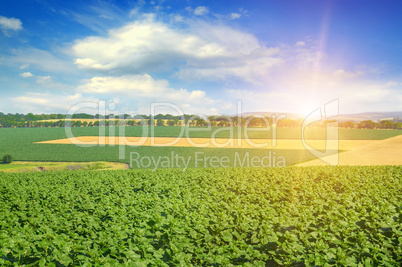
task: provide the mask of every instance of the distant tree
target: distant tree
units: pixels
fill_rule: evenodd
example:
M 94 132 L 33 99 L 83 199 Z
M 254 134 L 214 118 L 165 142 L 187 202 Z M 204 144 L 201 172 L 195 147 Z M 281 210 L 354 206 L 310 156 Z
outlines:
M 33 113 L 28 113 L 26 116 L 27 120 L 28 120 L 32 121 L 35 120 L 35 115 L 34 117 Z
M 206 126 L 207 124 L 207 123 L 204 119 L 200 118 L 199 117 L 196 121 L 196 125 L 199 126 Z
M 2 162 L 8 164 L 13 162 L 14 159 L 12 155 L 8 154 L 7 154 L 3 157 L 2 161 L 4 161 Z
M 279 119 L 278 123 L 277 124 L 278 127 L 286 127 L 293 128 L 301 126 L 299 125 L 299 121 L 297 121 L 293 119 L 283 118 L 284 119 Z
M 164 120 L 160 118 L 156 120 L 158 121 L 157 122 L 156 125 L 159 126 L 165 126 Z
M 170 119 L 170 120 L 167 121 L 167 125 L 170 126 L 174 126 L 175 125 L 175 121 Z
M 376 123 L 370 120 L 364 120 L 366 121 L 362 121 L 357 124 L 357 128 L 362 129 L 374 129 L 376 127 Z
M 57 123 L 57 126 L 60 127 L 64 127 L 65 125 L 65 121 L 61 120 L 60 119 Z
M 164 119 L 165 117 L 166 116 L 162 114 L 158 114 L 153 118 L 156 119 Z
M 72 126 L 75 127 L 81 127 L 82 126 L 82 122 L 79 120 L 77 121 L 72 122 Z
M 394 122 L 390 120 L 383 120 L 379 122 L 379 128 L 384 129 L 395 129 L 395 122 Z
M 223 127 L 228 126 L 232 126 L 234 123 L 232 118 L 228 116 L 215 116 L 213 120 L 213 125 L 215 126 L 219 126 Z
M 268 127 L 270 126 L 270 122 L 269 118 L 264 118 L 252 116 L 247 118 L 248 121 L 248 127 Z M 278 123 L 278 128 L 279 126 L 279 121 Z M 247 123 L 247 122 L 245 123 L 246 125 Z M 280 121 L 282 121 L 281 119 Z
M 356 127 L 356 123 L 352 121 L 346 121 L 342 122 L 339 122 L 339 127 L 342 128 L 354 128 Z

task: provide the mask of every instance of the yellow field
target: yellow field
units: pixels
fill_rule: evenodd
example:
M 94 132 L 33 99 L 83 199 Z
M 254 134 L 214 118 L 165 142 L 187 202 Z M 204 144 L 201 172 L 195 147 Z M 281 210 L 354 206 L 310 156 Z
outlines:
M 179 138 L 157 137 L 152 138 L 148 137 L 110 137 L 88 136 L 77 137 L 39 142 L 39 143 L 54 144 L 72 144 L 87 145 L 91 144 L 102 145 L 119 145 L 142 146 L 160 146 L 191 147 L 227 148 L 248 148 L 271 149 L 306 149 L 300 139 L 278 139 L 275 141 L 268 139 L 230 139 L 218 138 L 214 139 L 206 138 Z M 339 150 L 350 150 L 370 144 L 373 144 L 380 141 L 366 140 L 339 140 Z M 318 150 L 328 149 L 333 150 L 337 149 L 337 145 L 334 141 L 327 144 L 324 140 L 311 140 L 307 142 L 307 144 Z
M 339 154 L 339 161 L 339 165 L 402 165 L 402 136 L 397 136 L 384 140 L 376 141 L 370 144 L 364 145 L 366 146 L 357 147 L 349 151 Z M 297 166 L 317 166 L 326 165 L 328 164 L 319 159 L 318 159 L 298 164 Z M 338 155 L 331 155 L 322 159 L 329 161 Z
M 78 137 L 38 142 L 44 144 L 60 144 L 97 145 L 127 145 L 131 146 L 186 147 L 230 148 L 247 148 L 270 149 L 287 149 L 291 150 L 300 149 L 306 149 L 300 139 L 277 139 L 276 141 L 268 139 L 229 139 L 192 138 L 146 137 L 110 137 L 88 136 Z M 307 144 L 317 150 L 334 150 L 339 146 L 339 151 L 346 151 L 338 154 L 315 160 L 298 164 L 297 166 L 311 166 L 328 165 L 324 160 L 332 162 L 334 157 L 339 157 L 339 165 L 402 165 L 402 136 L 398 136 L 383 140 L 340 140 L 338 144 L 335 142 L 325 142 L 325 140 L 309 140 Z

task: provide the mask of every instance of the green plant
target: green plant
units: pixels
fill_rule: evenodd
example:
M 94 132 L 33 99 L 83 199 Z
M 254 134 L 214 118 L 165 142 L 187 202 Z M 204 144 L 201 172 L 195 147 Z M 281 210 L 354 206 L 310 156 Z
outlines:
M 12 155 L 8 154 L 6 154 L 3 158 L 3 163 L 4 163 L 8 164 L 13 162 L 14 159 Z
M 400 193 L 402 189 L 402 166 L 347 166 L 343 167 L 240 168 L 190 169 L 184 172 L 180 169 L 103 171 L 95 172 L 38 172 L 11 174 L 0 173 L 0 229 L 0 266 L 81 266 L 85 265 L 136 266 L 310 266 L 402 266 L 402 210 Z

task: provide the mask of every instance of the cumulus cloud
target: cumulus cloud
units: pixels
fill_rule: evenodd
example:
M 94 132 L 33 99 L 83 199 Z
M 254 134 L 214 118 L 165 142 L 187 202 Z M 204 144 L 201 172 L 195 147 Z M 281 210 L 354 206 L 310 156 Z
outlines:
M 9 18 L 2 16 L 0 16 L 0 28 L 6 36 L 7 34 L 8 36 L 8 31 L 12 30 L 13 31 L 17 31 L 22 30 L 22 23 L 19 19 L 13 18 Z
M 158 80 L 154 79 L 148 74 L 142 75 L 126 75 L 118 77 L 107 76 L 105 77 L 94 77 L 82 85 L 77 88 L 77 92 L 95 95 L 107 95 L 112 97 L 116 97 L 124 99 L 131 99 L 140 102 L 140 109 L 144 112 L 149 113 L 149 105 L 153 102 L 168 102 L 176 105 L 183 109 L 186 112 L 204 112 L 208 114 L 216 113 L 215 105 L 227 105 L 227 103 L 207 97 L 205 91 L 197 90 L 189 91 L 185 89 L 175 89 L 170 87 L 168 80 Z
M 77 93 L 80 101 L 87 94 L 99 99 L 120 99 L 122 105 L 126 105 L 129 112 L 134 105 L 139 113 L 149 113 L 149 104 L 156 101 L 163 101 L 176 104 L 188 113 L 198 113 L 210 114 L 223 113 L 230 114 L 236 111 L 229 108 L 238 99 L 243 100 L 247 110 L 298 112 L 316 108 L 338 98 L 345 112 L 365 111 L 364 104 L 382 109 L 392 102 L 394 106 L 399 106 L 394 102 L 402 98 L 396 89 L 399 83 L 371 80 L 367 71 L 352 71 L 325 63 L 328 56 L 318 49 L 316 44 L 311 40 L 273 46 L 268 46 L 262 43 L 251 33 L 219 23 L 214 24 L 197 19 L 172 18 L 172 24 L 158 21 L 151 13 L 122 27 L 109 30 L 107 34 L 102 36 L 92 36 L 75 41 L 69 52 L 74 56 L 74 64 L 79 68 L 96 74 L 76 88 L 70 87 L 54 82 L 50 76 L 37 77 L 37 83 L 46 88 L 54 88 Z M 49 53 L 31 49 L 35 56 L 30 55 L 29 51 L 14 51 L 18 56 L 18 64 L 30 64 L 34 67 L 49 65 L 53 69 L 60 67 L 59 71 L 71 67 Z M 192 90 L 172 87 L 169 83 L 170 78 L 194 82 L 214 81 L 216 91 L 227 87 L 225 101 L 220 100 L 203 90 Z M 165 79 L 156 79 L 154 73 Z M 178 28 L 176 21 L 181 21 Z
M 252 34 L 223 25 L 214 25 L 198 21 L 186 22 L 186 28 L 182 29 L 174 28 L 167 24 L 155 21 L 153 16 L 149 15 L 142 19 L 121 28 L 110 30 L 107 37 L 89 37 L 81 40 L 77 40 L 72 48 L 73 53 L 76 57 L 75 63 L 79 68 L 93 70 L 106 74 L 120 75 L 138 73 L 148 73 L 161 70 L 166 71 L 177 70 L 176 77 L 190 79 L 203 79 L 220 80 L 233 77 L 252 82 L 259 82 L 261 74 L 264 78 L 274 66 L 283 62 L 278 56 L 281 48 L 275 47 L 266 47 L 259 43 L 258 39 Z
M 121 28 L 109 31 L 108 37 L 90 37 L 76 42 L 72 49 L 76 57 L 75 63 L 81 68 L 104 71 L 115 70 L 119 70 L 128 72 L 139 71 L 153 71 L 162 67 L 171 68 L 179 62 L 185 62 L 191 59 L 197 60 L 226 56 L 229 51 L 219 43 L 208 40 L 189 32 L 173 29 L 162 23 L 154 21 L 152 15 L 143 20 L 125 26 Z
M 35 76 L 31 73 L 29 72 L 23 72 L 25 73 L 20 73 L 20 76 L 24 78 L 27 78 Z
M 205 15 L 209 13 L 209 11 L 208 7 L 203 6 L 199 6 L 195 8 L 194 13 L 196 15 L 200 16 Z

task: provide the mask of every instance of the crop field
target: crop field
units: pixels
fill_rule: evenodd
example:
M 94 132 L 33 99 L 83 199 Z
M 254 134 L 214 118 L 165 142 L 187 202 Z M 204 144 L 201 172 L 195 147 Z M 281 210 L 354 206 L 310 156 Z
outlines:
M 148 146 L 124 146 L 123 157 L 119 157 L 121 153 L 121 147 L 117 145 L 101 145 L 86 147 L 72 145 L 37 143 L 68 138 L 64 128 L 0 128 L 0 155 L 11 154 L 19 161 L 45 161 L 78 162 L 105 161 L 130 163 L 130 153 L 134 152 L 144 156 L 151 155 L 158 155 L 162 157 L 167 157 L 174 153 L 186 158 L 191 157 L 188 167 L 199 167 L 194 159 L 195 152 L 207 157 L 217 156 L 230 158 L 230 166 L 234 166 L 236 154 L 242 156 L 247 155 L 261 157 L 268 156 L 270 151 L 274 152 L 276 156 L 285 158 L 288 166 L 311 160 L 316 158 L 300 145 L 301 135 L 301 129 L 295 128 L 278 128 L 276 135 L 278 146 L 273 149 L 263 150 L 255 148 L 217 148 L 209 147 L 201 148 L 189 146 L 168 147 Z M 340 150 L 348 150 L 359 143 L 366 144 L 372 140 L 381 140 L 401 134 L 402 131 L 378 130 L 339 129 Z M 232 132 L 228 129 L 220 127 L 213 127 L 209 130 L 202 127 L 191 127 L 188 135 L 192 138 L 210 138 L 213 132 L 218 130 L 216 137 L 222 139 L 229 138 L 232 134 L 234 138 L 240 137 L 245 138 L 244 129 L 235 127 Z M 86 127 L 84 128 L 70 128 L 75 137 L 97 137 L 101 129 L 105 131 L 104 136 L 119 136 L 119 127 L 114 128 L 108 127 Z M 154 136 L 160 138 L 174 138 L 180 136 L 182 127 L 154 127 Z M 325 129 L 316 128 L 312 129 L 306 129 L 305 134 L 308 143 L 318 143 L 317 147 L 322 149 L 322 140 L 326 135 Z M 273 130 L 249 129 L 248 136 L 253 139 L 272 139 Z M 129 138 L 141 137 L 143 128 L 133 127 L 124 127 L 125 135 Z M 144 136 L 151 136 L 151 127 L 148 128 Z M 285 144 L 283 147 L 278 144 Z M 206 167 L 211 166 L 206 163 Z
M 339 161 L 338 164 L 341 165 L 357 165 L 361 166 L 366 165 L 402 165 L 402 136 L 397 136 L 385 140 L 377 141 L 353 149 L 339 154 Z M 325 162 L 319 159 L 314 160 L 298 164 L 300 166 L 309 166 L 326 165 Z M 331 155 L 324 158 L 327 159 L 333 157 L 338 156 L 338 155 Z
M 261 139 L 239 139 L 219 138 L 215 139 L 207 138 L 192 138 L 156 137 L 152 138 L 134 137 L 110 137 L 88 136 L 81 136 L 79 137 L 69 138 L 45 141 L 37 143 L 44 144 L 89 144 L 93 142 L 98 145 L 119 145 L 142 146 L 173 147 L 194 147 L 225 148 L 246 148 L 251 149 L 255 148 L 264 149 L 282 149 L 301 150 L 305 149 L 301 139 L 280 139 L 276 140 L 259 138 Z M 330 149 L 335 150 L 339 144 L 339 150 L 349 150 L 361 147 L 372 143 L 379 142 L 378 140 L 340 140 L 335 146 L 334 142 L 326 142 L 326 140 L 308 140 L 308 144 L 317 149 L 321 150 Z
M 270 163 L 268 167 L 275 167 L 275 159 L 287 159 L 284 166 L 299 165 L 320 165 L 312 154 L 304 148 L 301 142 L 301 128 L 278 128 L 274 147 L 273 132 L 268 130 L 249 131 L 248 135 L 253 143 L 269 142 L 272 146 L 262 149 L 244 145 L 220 147 L 211 144 L 206 147 L 198 147 L 194 144 L 210 141 L 215 130 L 218 146 L 232 137 L 236 140 L 246 136 L 243 128 L 228 129 L 217 127 L 208 130 L 195 126 L 186 134 L 194 143 L 182 138 L 175 146 L 166 145 L 181 134 L 182 127 L 154 127 L 152 133 L 149 127 L 144 135 L 141 127 L 88 127 L 84 128 L 70 128 L 75 138 L 69 140 L 64 128 L 0 128 L 0 155 L 8 153 L 13 155 L 17 161 L 11 164 L 0 164 L 0 266 L 288 266 L 402 266 L 402 166 L 364 166 L 260 168 L 265 166 L 242 164 L 240 158 L 266 158 Z M 340 165 L 401 165 L 402 136 L 400 131 L 339 129 Z M 134 170 L 97 170 L 105 168 L 121 168 L 131 161 L 132 152 L 139 157 L 163 157 L 174 163 L 174 156 L 188 158 L 188 165 L 161 165 L 133 166 Z M 325 149 L 326 129 L 315 128 L 305 130 L 306 142 L 318 149 Z M 228 166 L 214 166 L 212 161 L 199 162 L 194 156 L 198 153 L 204 158 L 228 158 Z M 155 136 L 155 144 L 150 143 L 149 137 L 142 146 L 132 146 L 142 136 Z M 53 172 L 9 173 L 36 169 L 39 164 Z M 95 145 L 73 145 L 80 141 L 95 141 Z M 116 138 L 124 130 L 124 138 Z
M 192 157 L 188 167 L 197 167 L 194 158 L 194 153 L 201 153 L 206 157 L 217 156 L 230 158 L 232 167 L 236 153 L 244 156 L 247 152 L 252 156 L 264 157 L 268 152 L 257 149 L 227 149 L 223 148 L 219 149 L 207 148 L 185 147 L 149 147 L 143 146 L 137 147 L 125 146 L 124 159 L 119 159 L 120 146 L 102 146 L 82 147 L 73 145 L 51 144 L 38 144 L 38 142 L 67 138 L 64 128 L 14 128 L 10 129 L 0 129 L 0 154 L 10 153 L 14 156 L 16 160 L 39 161 L 89 162 L 94 161 L 124 162 L 129 163 L 131 152 L 135 152 L 141 155 L 149 155 L 170 156 L 172 152 L 186 158 Z M 281 150 L 279 149 L 274 152 L 279 156 L 286 158 L 286 164 L 291 165 L 315 158 L 308 151 L 302 150 Z M 160 137 L 172 137 L 179 136 L 181 127 L 155 127 L 155 136 Z M 92 128 L 71 128 L 75 136 L 95 136 L 99 135 L 99 127 Z M 141 136 L 142 132 L 141 127 L 125 127 L 126 136 Z M 212 132 L 200 132 L 192 131 L 190 136 L 195 138 L 210 135 Z M 254 132 L 254 137 L 263 137 L 268 136 L 271 132 Z M 217 135 L 223 137 L 228 136 L 226 132 L 221 132 Z M 110 128 L 106 127 L 105 133 L 108 137 Z M 118 127 L 115 134 L 118 135 Z
M 391 166 L 375 167 L 332 167 L 248 168 L 191 169 L 184 173 L 175 169 L 152 171 L 147 170 L 0 174 L 0 242 L 1 266 L 21 265 L 58 266 L 117 266 L 237 266 L 400 266 L 402 262 L 402 167 Z

